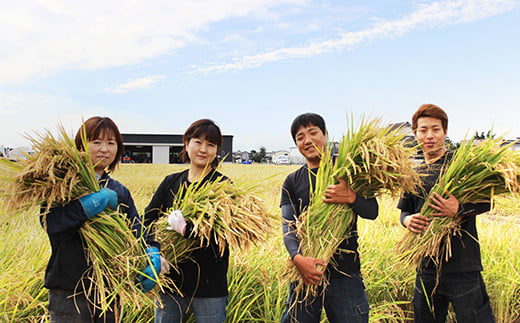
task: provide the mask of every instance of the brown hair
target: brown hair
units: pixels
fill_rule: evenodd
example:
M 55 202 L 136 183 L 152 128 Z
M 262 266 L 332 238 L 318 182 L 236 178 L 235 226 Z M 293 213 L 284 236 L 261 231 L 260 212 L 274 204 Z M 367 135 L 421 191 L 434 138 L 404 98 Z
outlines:
M 218 154 L 220 150 L 222 143 L 222 137 L 221 132 L 218 126 L 212 120 L 206 119 L 202 119 L 192 123 L 186 131 L 183 136 L 184 147 L 181 153 L 181 157 L 183 162 L 189 161 L 189 157 L 186 150 L 186 147 L 190 140 L 194 138 L 203 138 L 212 143 L 217 145 L 217 155 L 211 163 L 211 168 L 216 169 L 219 163 Z
M 112 132 L 117 143 L 118 149 L 115 157 L 113 162 L 108 167 L 110 171 L 113 171 L 119 162 L 124 150 L 123 141 L 121 135 L 117 126 L 111 119 L 107 117 L 102 117 L 96 116 L 92 117 L 85 121 L 78 131 L 75 138 L 75 144 L 78 149 L 84 151 L 86 150 L 84 146 L 84 140 L 86 142 L 100 138 Z M 87 138 L 83 138 L 83 134 L 85 134 Z
M 442 126 L 445 133 L 447 132 L 448 122 L 448 117 L 444 110 L 437 106 L 432 104 L 422 104 L 419 108 L 415 113 L 412 118 L 412 129 L 415 134 L 418 126 L 418 119 L 422 117 L 428 117 L 435 118 L 441 120 Z

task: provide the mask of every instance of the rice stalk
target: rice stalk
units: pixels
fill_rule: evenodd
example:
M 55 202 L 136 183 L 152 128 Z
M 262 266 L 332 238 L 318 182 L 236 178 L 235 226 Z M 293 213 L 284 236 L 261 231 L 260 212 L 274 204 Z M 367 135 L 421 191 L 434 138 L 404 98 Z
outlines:
M 51 207 L 60 207 L 85 195 L 98 191 L 100 187 L 96 179 L 94 166 L 87 152 L 77 150 L 73 138 L 68 135 L 63 126 L 58 125 L 59 137 L 56 137 L 48 130 L 33 137 L 27 136 L 36 152 L 32 155 L 26 155 L 26 159 L 13 162 L 6 160 L 1 161 L 11 169 L 6 185 L 3 191 L 4 203 L 12 213 L 20 213 L 33 207 L 42 205 L 42 222 L 46 225 L 45 219 Z M 119 211 L 106 210 L 86 221 L 79 231 L 85 247 L 87 260 L 91 268 L 77 287 L 85 289 L 85 293 L 91 302 L 105 312 L 118 297 L 120 302 L 133 302 L 142 303 L 143 299 L 149 302 L 154 302 L 151 298 L 142 297 L 143 294 L 134 283 L 137 276 L 148 264 L 148 259 L 145 254 L 142 244 L 132 232 L 125 218 Z M 88 152 L 88 142 L 83 128 L 84 146 Z
M 461 228 L 462 217 L 436 217 L 431 215 L 437 211 L 429 206 L 434 191 L 446 199 L 451 193 L 457 198 L 460 204 L 484 202 L 490 201 L 494 195 L 509 193 L 519 194 L 520 190 L 520 153 L 511 150 L 511 144 L 501 146 L 503 136 L 496 139 L 489 138 L 478 144 L 473 141 L 464 141 L 453 157 L 450 165 L 445 165 L 438 178 L 436 183 L 429 193 L 420 213 L 430 219 L 430 223 L 426 231 L 420 234 L 407 232 L 398 244 L 397 248 L 399 255 L 399 263 L 409 267 L 418 266 L 424 257 L 430 257 L 438 269 L 442 261 L 448 261 L 451 256 L 451 238 L 462 235 Z
M 233 249 L 244 250 L 255 244 L 265 243 L 265 233 L 270 232 L 273 227 L 272 221 L 273 217 L 263 205 L 263 201 L 252 194 L 256 185 L 237 185 L 218 177 L 217 181 L 195 182 L 187 186 L 181 186 L 169 211 L 180 210 L 187 221 L 191 221 L 193 225 L 192 236 L 198 239 L 185 239 L 175 232 L 166 230 L 168 225 L 167 216 L 161 217 L 157 222 L 156 236 L 161 243 L 163 253 L 168 261 L 175 263 L 184 261 L 190 254 L 193 249 L 209 246 L 210 241 L 214 240 L 219 248 L 219 254 L 223 254 L 227 245 Z
M 321 155 L 321 162 L 316 175 L 316 184 L 312 192 L 309 206 L 299 217 L 297 225 L 297 234 L 300 244 L 300 251 L 304 256 L 322 260 L 330 266 L 336 266 L 331 261 L 342 241 L 349 237 L 356 216 L 348 204 L 325 203 L 323 199 L 324 193 L 328 186 L 338 183 L 338 178 L 344 179 L 352 190 L 364 198 L 371 198 L 376 197 L 385 192 L 395 195 L 402 191 L 413 191 L 418 178 L 413 171 L 413 164 L 410 158 L 413 153 L 413 148 L 408 148 L 403 145 L 404 134 L 400 130 L 382 126 L 381 120 L 377 118 L 372 120 L 362 118 L 359 124 L 356 128 L 351 117 L 347 131 L 339 145 L 339 152 L 334 164 L 332 160 L 330 146 Z M 317 294 L 318 285 L 305 285 L 297 269 L 291 262 L 289 266 L 289 280 L 298 282 L 294 292 L 299 294 L 304 292 L 304 299 Z M 328 282 L 323 278 L 319 285 L 326 287 Z

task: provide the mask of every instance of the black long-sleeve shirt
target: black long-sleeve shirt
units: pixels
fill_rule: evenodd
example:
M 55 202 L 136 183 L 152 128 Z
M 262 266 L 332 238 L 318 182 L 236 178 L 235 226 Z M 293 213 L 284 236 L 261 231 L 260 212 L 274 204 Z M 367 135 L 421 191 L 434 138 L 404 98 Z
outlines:
M 460 235 L 451 236 L 451 246 L 452 256 L 447 262 L 443 260 L 441 265 L 442 273 L 454 273 L 461 272 L 482 271 L 481 257 L 480 248 L 476 226 L 476 215 L 489 211 L 490 207 L 490 202 L 485 203 L 467 203 L 460 205 L 457 216 L 462 218 L 461 225 Z M 416 187 L 417 194 L 405 193 L 398 203 L 398 207 L 401 211 L 400 220 L 404 226 L 404 218 L 412 214 L 420 213 L 423 206 L 438 178 L 442 169 L 448 166 L 453 156 L 453 153 L 447 152 L 439 159 L 433 163 L 429 164 L 424 163 L 418 166 L 417 170 L 421 177 L 421 184 Z M 434 263 L 430 258 L 426 257 L 422 261 L 418 269 L 428 273 L 436 273 L 436 267 Z
M 198 248 L 191 253 L 189 259 L 183 262 L 177 264 L 178 272 L 172 269 L 168 275 L 183 294 L 185 296 L 208 297 L 219 297 L 228 295 L 227 282 L 227 274 L 229 259 L 229 250 L 227 245 L 222 256 L 220 257 L 219 248 L 214 239 L 211 239 L 208 247 Z M 145 223 L 148 226 L 164 214 L 172 207 L 175 197 L 178 193 L 181 185 L 189 185 L 188 176 L 188 170 L 168 175 L 162 182 L 157 189 L 149 204 L 145 209 Z M 227 178 L 217 171 L 212 171 L 207 176 L 202 179 L 202 182 L 219 180 L 219 178 L 223 180 Z M 192 238 L 193 224 L 187 220 L 187 222 L 184 238 Z
M 292 259 L 299 251 L 299 242 L 295 233 L 294 223 L 310 204 L 311 188 L 316 186 L 316 174 L 319 168 L 310 169 L 306 166 L 304 166 L 287 176 L 282 188 L 281 204 L 282 212 L 282 226 L 284 237 L 284 243 Z M 339 277 L 345 275 L 355 274 L 360 272 L 360 261 L 358 252 L 357 216 L 354 219 L 351 230 L 342 242 L 333 257 L 332 261 L 336 266 L 327 266 L 326 273 L 330 278 Z M 378 215 L 378 204 L 375 198 L 366 199 L 358 195 L 351 207 L 355 214 L 367 219 L 375 219 Z
M 46 269 L 44 287 L 51 289 L 61 289 L 69 291 L 81 291 L 83 286 L 88 287 L 90 274 L 89 271 L 91 267 L 88 263 L 79 229 L 88 218 L 79 200 L 75 200 L 61 207 L 52 207 L 47 214 L 40 216 L 41 225 L 46 229 L 51 245 L 52 253 Z M 142 232 L 142 222 L 129 191 L 124 185 L 105 174 L 100 178 L 100 186 L 110 188 L 116 192 L 121 213 L 125 214 L 135 234 L 139 237 Z M 152 245 L 158 245 L 148 236 L 144 236 L 145 240 Z M 45 205 L 41 209 L 42 215 L 45 210 Z

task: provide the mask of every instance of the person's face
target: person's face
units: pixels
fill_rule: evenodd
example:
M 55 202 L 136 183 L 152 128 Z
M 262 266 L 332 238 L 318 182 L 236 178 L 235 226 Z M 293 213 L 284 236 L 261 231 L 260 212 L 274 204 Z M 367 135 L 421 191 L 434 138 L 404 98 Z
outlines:
M 444 130 L 440 119 L 429 117 L 420 117 L 417 122 L 417 128 L 415 132 L 415 136 L 419 145 L 420 145 L 422 149 L 425 154 L 435 154 L 444 150 L 445 146 L 445 141 L 447 134 Z
M 89 155 L 91 159 L 95 166 L 96 173 L 101 174 L 114 160 L 117 154 L 118 148 L 117 142 L 112 132 L 110 131 L 101 132 L 100 137 L 89 141 Z
M 303 126 L 300 127 L 295 136 L 296 144 L 301 154 L 309 161 L 319 161 L 321 158 L 321 154 L 324 150 L 326 146 L 327 141 L 327 137 L 320 128 L 311 124 L 307 127 Z
M 217 145 L 209 141 L 204 137 L 199 138 L 191 138 L 186 144 L 186 151 L 188 155 L 190 162 L 190 166 L 195 166 L 201 168 L 206 167 L 207 164 L 211 164 L 216 157 L 218 148 Z

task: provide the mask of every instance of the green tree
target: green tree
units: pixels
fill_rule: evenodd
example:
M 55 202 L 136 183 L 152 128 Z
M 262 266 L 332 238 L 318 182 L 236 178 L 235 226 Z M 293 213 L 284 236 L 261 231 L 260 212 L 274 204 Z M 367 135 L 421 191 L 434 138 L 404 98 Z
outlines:
M 477 130 L 473 136 L 473 139 L 476 140 L 483 140 L 489 138 L 494 138 L 495 136 L 496 135 L 492 133 L 491 130 L 488 130 L 486 134 L 483 130 L 479 135 L 479 133 Z
M 486 138 L 493 138 L 491 139 L 495 138 L 495 134 L 492 134 L 490 129 L 489 131 L 488 129 L 487 135 L 486 133 Z
M 457 149 L 457 145 L 453 143 L 451 139 L 448 137 L 446 137 L 445 142 L 446 147 L 448 151 L 455 151 Z
M 256 150 L 251 150 L 250 155 L 250 159 L 254 161 L 255 162 L 260 163 L 263 161 L 264 161 L 266 155 L 266 151 L 265 147 L 261 146 L 258 153 Z

